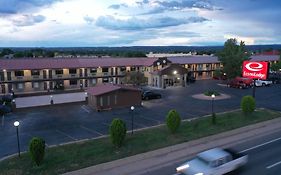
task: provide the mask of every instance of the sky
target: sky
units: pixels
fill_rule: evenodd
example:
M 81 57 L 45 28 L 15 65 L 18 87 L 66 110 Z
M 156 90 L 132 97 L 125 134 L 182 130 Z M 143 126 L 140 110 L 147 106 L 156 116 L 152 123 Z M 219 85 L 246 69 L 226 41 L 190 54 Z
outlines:
M 222 45 L 228 38 L 235 38 L 239 41 L 245 41 L 246 45 L 261 44 L 281 44 L 281 0 L 0 0 L 0 47 L 92 47 L 107 46 L 111 47 L 120 46 L 213 46 Z

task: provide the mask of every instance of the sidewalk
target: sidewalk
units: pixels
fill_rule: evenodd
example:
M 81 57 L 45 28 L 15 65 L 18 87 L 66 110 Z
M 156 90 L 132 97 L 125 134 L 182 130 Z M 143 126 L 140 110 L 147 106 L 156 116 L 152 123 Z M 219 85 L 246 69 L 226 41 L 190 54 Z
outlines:
M 76 93 L 70 93 L 60 94 L 44 95 L 40 96 L 22 97 L 16 98 L 16 108 L 23 108 L 30 107 L 41 106 L 50 105 L 51 97 L 53 100 L 54 104 L 68 103 L 75 102 L 85 101 L 85 98 L 86 96 L 85 92 L 78 92 Z
M 164 166 L 166 166 L 174 162 L 190 158 L 198 153 L 211 148 L 218 147 L 227 147 L 235 145 L 254 138 L 260 136 L 275 132 L 281 129 L 281 118 L 275 119 L 233 130 L 219 134 L 184 143 L 160 149 L 117 160 L 110 162 L 97 165 L 64 174 L 67 175 L 93 175 L 91 174 L 100 175 L 128 175 L 132 174 L 137 175 L 143 174 L 153 169 L 158 169 Z

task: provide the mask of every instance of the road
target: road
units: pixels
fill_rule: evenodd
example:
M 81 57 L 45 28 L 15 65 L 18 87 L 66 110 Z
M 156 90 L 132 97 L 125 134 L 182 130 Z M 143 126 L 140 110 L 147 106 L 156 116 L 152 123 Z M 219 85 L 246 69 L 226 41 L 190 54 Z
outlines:
M 271 134 L 260 137 L 244 142 L 241 144 L 231 147 L 233 149 L 239 151 L 237 152 L 242 152 L 249 155 L 249 161 L 246 166 L 241 169 L 240 171 L 235 173 L 235 175 L 276 175 L 281 174 L 281 130 Z M 160 169 L 150 171 L 150 172 L 143 174 L 144 175 L 179 175 L 175 171 L 176 167 L 181 164 L 185 162 L 185 160 L 181 160 L 173 162 L 172 163 Z

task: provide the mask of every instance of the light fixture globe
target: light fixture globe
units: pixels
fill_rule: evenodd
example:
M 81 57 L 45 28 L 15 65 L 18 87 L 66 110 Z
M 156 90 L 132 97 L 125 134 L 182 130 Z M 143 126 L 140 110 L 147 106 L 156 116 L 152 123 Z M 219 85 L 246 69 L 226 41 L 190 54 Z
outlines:
M 215 94 L 213 94 L 210 96 L 214 99 L 215 98 Z
M 135 108 L 134 106 L 131 106 L 131 107 L 132 112 Z
M 15 121 L 14 124 L 15 127 L 18 127 L 20 123 L 18 122 L 20 121 Z

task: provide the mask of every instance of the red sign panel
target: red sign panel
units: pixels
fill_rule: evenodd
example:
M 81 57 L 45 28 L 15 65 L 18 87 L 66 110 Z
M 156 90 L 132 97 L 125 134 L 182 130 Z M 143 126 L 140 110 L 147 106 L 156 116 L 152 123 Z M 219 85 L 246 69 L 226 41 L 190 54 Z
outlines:
M 254 61 L 244 61 L 243 64 L 243 69 L 242 76 L 247 78 L 260 79 L 267 79 L 268 71 L 268 62 Z

